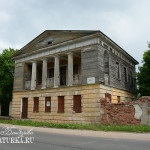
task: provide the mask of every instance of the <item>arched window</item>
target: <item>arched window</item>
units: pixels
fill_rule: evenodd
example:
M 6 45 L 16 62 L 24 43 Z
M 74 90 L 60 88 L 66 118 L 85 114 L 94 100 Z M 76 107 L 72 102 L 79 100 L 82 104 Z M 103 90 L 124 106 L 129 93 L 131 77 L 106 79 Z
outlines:
M 104 54 L 104 82 L 106 85 L 109 84 L 109 55 L 107 51 L 105 51 Z

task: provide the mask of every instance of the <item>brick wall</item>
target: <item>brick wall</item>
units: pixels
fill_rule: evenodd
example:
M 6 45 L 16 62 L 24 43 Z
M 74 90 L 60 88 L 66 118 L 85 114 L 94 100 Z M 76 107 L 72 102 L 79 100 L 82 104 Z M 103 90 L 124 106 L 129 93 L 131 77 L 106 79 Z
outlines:
M 101 107 L 100 105 L 101 115 L 101 124 L 106 124 L 104 125 L 113 124 L 127 125 L 136 124 L 141 124 L 150 125 L 150 96 L 144 96 L 146 97 L 141 97 L 140 99 L 136 101 L 120 103 L 116 104 L 111 103 L 105 99 L 101 99 L 100 101 Z

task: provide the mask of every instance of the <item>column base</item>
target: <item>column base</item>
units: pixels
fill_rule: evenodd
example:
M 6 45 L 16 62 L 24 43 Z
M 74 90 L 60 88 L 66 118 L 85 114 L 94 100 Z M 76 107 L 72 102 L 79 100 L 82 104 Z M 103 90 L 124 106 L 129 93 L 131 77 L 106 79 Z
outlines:
M 46 89 L 46 87 L 41 87 L 41 89 Z

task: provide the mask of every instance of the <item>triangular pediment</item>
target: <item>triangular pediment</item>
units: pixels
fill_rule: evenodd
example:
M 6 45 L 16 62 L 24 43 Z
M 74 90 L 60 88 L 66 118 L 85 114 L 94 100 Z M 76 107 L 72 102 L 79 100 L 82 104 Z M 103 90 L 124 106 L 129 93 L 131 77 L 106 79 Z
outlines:
M 18 51 L 14 56 L 15 57 L 21 55 L 30 53 L 35 51 L 39 49 L 40 49 L 54 45 L 65 42 L 71 40 L 86 36 L 96 33 L 98 31 L 84 30 L 47 30 L 45 31 L 30 42 Z

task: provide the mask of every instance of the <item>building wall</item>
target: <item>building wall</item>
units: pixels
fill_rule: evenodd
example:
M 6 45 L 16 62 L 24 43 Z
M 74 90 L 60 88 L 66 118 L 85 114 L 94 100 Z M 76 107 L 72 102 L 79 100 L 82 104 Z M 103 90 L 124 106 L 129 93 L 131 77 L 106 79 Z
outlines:
M 124 96 L 128 95 L 129 100 L 130 98 L 131 100 L 134 96 L 127 92 L 120 90 L 115 89 L 107 86 L 96 84 L 92 84 L 94 85 L 75 86 L 71 87 L 65 87 L 53 88 L 45 90 L 41 90 L 16 92 L 13 93 L 12 110 L 12 117 L 17 118 L 21 118 L 21 112 L 22 98 L 28 98 L 28 119 L 30 119 L 40 121 L 46 121 L 62 123 L 100 123 L 100 98 L 104 98 L 105 97 L 105 93 L 110 93 L 112 96 L 112 102 L 116 104 L 116 98 L 119 94 L 121 96 L 121 100 L 122 102 L 125 98 Z M 82 99 L 81 98 L 82 108 L 82 113 L 75 113 L 73 110 L 73 95 L 81 95 Z M 65 100 L 65 113 L 57 113 L 58 107 L 58 96 L 64 96 Z M 46 113 L 44 109 L 45 109 L 45 97 L 51 97 L 51 113 Z M 33 113 L 33 98 L 35 97 L 39 97 L 39 112 L 35 113 L 34 111 Z
M 85 85 L 86 83 L 87 85 L 87 79 L 93 77 L 95 78 L 95 82 L 93 83 L 104 83 L 104 52 L 107 52 L 109 57 L 109 85 L 119 89 L 125 90 L 129 92 L 134 93 L 136 92 L 135 83 L 135 81 L 134 81 L 134 85 L 131 85 L 129 81 L 129 76 L 128 76 L 131 71 L 132 75 L 132 80 L 136 80 L 135 79 L 135 66 L 130 64 L 126 61 L 120 57 L 118 56 L 118 52 L 116 53 L 111 51 L 103 45 L 99 44 L 94 44 L 86 47 L 82 48 L 81 53 L 81 81 L 82 79 L 81 84 Z M 20 91 L 24 89 L 24 80 L 26 76 L 27 68 L 26 64 L 24 67 L 24 62 L 20 63 L 17 63 L 15 67 L 14 80 L 14 91 Z M 117 79 L 116 76 L 116 62 L 118 62 L 120 67 L 120 79 Z M 127 69 L 127 82 L 124 81 L 124 67 L 128 68 Z
M 81 52 L 81 68 L 82 78 L 82 82 L 81 82 L 83 85 L 87 84 L 87 79 L 93 77 L 95 78 L 95 83 L 99 83 L 99 78 L 97 68 L 98 70 L 98 54 L 97 45 L 92 45 L 94 46 L 90 46 L 86 48 L 84 48 Z
M 15 64 L 14 78 L 14 82 L 13 89 L 15 91 L 22 91 L 24 87 L 24 81 L 23 83 L 24 75 L 24 64 L 22 63 L 17 63 L 19 64 Z
M 120 57 L 119 58 L 118 53 L 116 54 L 111 51 L 103 46 L 99 44 L 97 47 L 97 52 L 98 52 L 96 60 L 98 60 L 97 74 L 99 77 L 99 83 L 104 83 L 104 52 L 106 51 L 108 53 L 109 57 L 109 85 L 115 88 L 116 88 L 120 89 L 125 90 L 132 93 L 136 93 L 135 73 L 135 66 L 132 65 L 125 61 Z M 120 77 L 118 80 L 116 77 L 116 62 L 120 63 L 119 64 L 120 70 Z M 124 81 L 124 66 L 127 70 L 127 82 Z M 132 84 L 129 82 L 129 72 L 133 73 L 132 74 L 132 80 L 134 83 L 134 85 L 130 85 Z

